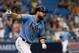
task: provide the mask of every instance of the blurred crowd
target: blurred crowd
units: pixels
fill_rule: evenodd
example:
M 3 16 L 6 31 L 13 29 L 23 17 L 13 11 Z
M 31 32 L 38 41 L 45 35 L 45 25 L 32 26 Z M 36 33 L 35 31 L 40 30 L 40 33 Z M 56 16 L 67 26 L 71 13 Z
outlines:
M 62 16 L 64 15 L 59 14 L 55 11 L 54 13 L 49 15 L 50 16 L 46 16 L 44 20 L 46 27 L 46 39 L 49 40 L 54 40 L 58 39 L 57 36 L 61 33 L 59 32 L 63 32 L 63 29 L 67 29 L 65 30 L 71 34 L 70 38 L 71 36 L 71 39 L 76 40 L 76 41 L 79 40 L 79 1 L 77 0 L 59 0 L 58 7 L 59 8 L 64 8 L 70 10 L 68 12 L 70 13 L 66 16 Z M 10 39 L 14 41 L 16 40 L 16 39 L 19 35 L 18 36 L 21 27 L 22 25 L 22 23 L 20 19 L 14 19 L 12 16 L 8 15 L 7 16 L 5 15 L 6 11 L 10 10 L 15 13 L 20 14 L 24 13 L 33 14 L 34 13 L 34 9 L 38 6 L 40 6 L 38 5 L 42 6 L 42 1 L 40 0 L 0 0 L 0 38 L 1 40 L 0 41 L 4 40 L 2 39 L 6 40 Z

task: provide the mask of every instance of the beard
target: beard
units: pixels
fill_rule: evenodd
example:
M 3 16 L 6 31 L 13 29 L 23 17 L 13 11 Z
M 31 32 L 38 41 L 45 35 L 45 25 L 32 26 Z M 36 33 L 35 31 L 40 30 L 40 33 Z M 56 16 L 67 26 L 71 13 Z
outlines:
M 43 20 L 44 19 L 43 16 L 38 16 L 39 20 Z

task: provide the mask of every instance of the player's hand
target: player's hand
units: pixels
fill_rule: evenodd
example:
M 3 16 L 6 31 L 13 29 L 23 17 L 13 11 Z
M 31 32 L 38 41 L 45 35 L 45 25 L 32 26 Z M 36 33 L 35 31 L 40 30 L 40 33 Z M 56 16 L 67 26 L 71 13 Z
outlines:
M 47 49 L 47 45 L 46 44 L 42 44 L 42 49 Z

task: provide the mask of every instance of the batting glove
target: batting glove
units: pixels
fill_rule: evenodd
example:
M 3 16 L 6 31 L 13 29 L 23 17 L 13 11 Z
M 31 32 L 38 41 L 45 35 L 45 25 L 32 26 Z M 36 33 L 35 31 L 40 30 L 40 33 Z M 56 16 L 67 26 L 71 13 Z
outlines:
M 13 14 L 12 13 L 12 11 L 10 10 L 8 10 L 4 13 L 7 15 Z

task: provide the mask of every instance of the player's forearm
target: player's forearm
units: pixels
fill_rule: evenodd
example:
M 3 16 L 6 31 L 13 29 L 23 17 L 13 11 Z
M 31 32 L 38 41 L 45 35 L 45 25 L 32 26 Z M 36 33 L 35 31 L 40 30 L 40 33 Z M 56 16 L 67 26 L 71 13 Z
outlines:
M 12 13 L 11 16 L 15 18 L 19 18 L 18 19 L 22 17 L 20 15 L 16 13 Z

